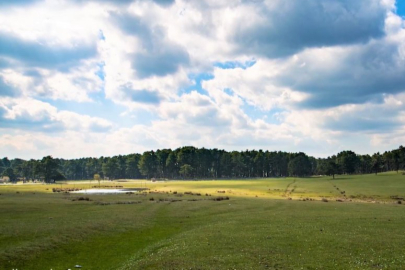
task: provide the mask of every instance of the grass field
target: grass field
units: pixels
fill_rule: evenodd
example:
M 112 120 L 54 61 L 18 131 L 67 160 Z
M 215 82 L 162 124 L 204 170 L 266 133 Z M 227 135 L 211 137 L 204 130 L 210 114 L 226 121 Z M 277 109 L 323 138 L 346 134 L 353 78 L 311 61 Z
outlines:
M 332 181 L 329 177 L 204 181 L 174 181 L 147 183 L 146 187 L 157 192 L 143 195 L 132 194 L 94 195 L 52 193 L 52 187 L 87 188 L 97 184 L 86 181 L 47 185 L 0 185 L 0 269 L 73 269 L 76 264 L 81 265 L 83 269 L 405 269 L 405 205 L 399 204 L 390 196 L 405 197 L 405 176 L 400 173 L 386 173 L 381 175 L 341 176 Z M 106 182 L 101 185 L 122 185 L 126 187 L 145 187 L 145 181 Z M 229 200 L 215 201 L 211 199 L 220 196 L 229 196 Z M 202 196 L 178 194 L 188 191 L 202 194 Z M 89 201 L 76 200 L 79 197 L 88 197 Z M 320 198 L 327 198 L 329 202 L 321 202 Z M 316 201 L 302 201 L 311 197 Z M 345 202 L 335 202 L 340 198 Z

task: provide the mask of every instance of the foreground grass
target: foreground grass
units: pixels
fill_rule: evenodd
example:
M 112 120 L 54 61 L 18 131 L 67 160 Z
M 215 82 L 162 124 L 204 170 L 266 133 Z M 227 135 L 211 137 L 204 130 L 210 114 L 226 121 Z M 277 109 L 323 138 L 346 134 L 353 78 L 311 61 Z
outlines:
M 202 269 L 401 269 L 405 263 L 404 206 L 392 203 L 380 204 L 345 202 L 298 201 L 301 195 L 319 197 L 338 195 L 334 186 L 338 186 L 352 196 L 363 195 L 367 197 L 375 196 L 388 201 L 390 196 L 404 194 L 405 179 L 402 175 L 386 174 L 378 178 L 371 175 L 337 179 L 331 184 L 328 178 L 300 179 L 276 179 L 241 181 L 222 181 L 172 182 L 149 184 L 152 190 L 210 192 L 213 196 L 177 196 L 172 193 L 167 194 L 129 195 L 96 195 L 88 196 L 92 201 L 71 201 L 79 195 L 56 194 L 50 193 L 51 186 L 36 185 L 6 186 L 0 188 L 0 269 L 72 269 L 77 263 L 85 269 L 179 269 L 183 268 Z M 227 201 L 211 201 L 217 190 L 225 190 L 231 199 Z M 286 190 L 290 190 L 296 189 L 288 195 L 294 198 L 291 202 L 283 197 Z M 124 202 L 137 202 L 134 204 L 116 204 Z M 134 186 L 133 182 L 119 184 Z M 89 183 L 74 184 L 85 187 Z M 182 200 L 170 203 L 169 199 Z M 277 196 L 281 199 L 270 199 Z

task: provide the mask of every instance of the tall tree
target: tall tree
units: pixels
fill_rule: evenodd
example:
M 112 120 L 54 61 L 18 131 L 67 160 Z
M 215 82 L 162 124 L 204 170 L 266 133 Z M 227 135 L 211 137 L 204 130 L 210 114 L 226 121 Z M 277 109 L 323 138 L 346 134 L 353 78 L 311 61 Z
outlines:
M 53 181 L 64 179 L 64 177 L 59 170 L 59 161 L 55 159 L 51 156 L 45 156 L 41 161 L 38 165 L 39 165 L 37 169 L 40 175 L 44 176 L 44 180 L 47 184 Z
M 194 169 L 191 165 L 187 164 L 185 164 L 181 166 L 180 169 L 179 173 L 184 177 L 182 178 L 187 178 L 191 176 L 192 176 Z
M 303 153 L 299 153 L 297 156 L 290 160 L 288 164 L 288 171 L 290 176 L 302 177 L 311 175 L 312 167 L 311 163 L 308 157 L 308 156 Z
M 156 155 L 154 151 L 146 151 L 148 152 L 144 152 L 140 159 L 138 167 L 139 167 L 140 172 L 148 178 L 156 177 L 157 175 L 157 170 L 158 164 Z
M 13 169 L 9 167 L 4 170 L 2 175 L 8 177 L 9 177 L 10 182 L 16 182 L 17 180 L 17 178 L 15 174 Z
M 337 163 L 342 171 L 343 174 L 351 174 L 355 172 L 358 164 L 358 156 L 352 151 L 343 151 L 337 154 Z
M 109 178 L 110 179 L 114 179 L 117 177 L 118 169 L 118 164 L 116 159 L 115 158 L 111 158 L 107 160 L 107 162 L 102 165 L 102 169 L 104 176 Z
M 163 150 L 158 150 L 156 151 L 157 163 L 157 170 L 160 178 L 165 178 L 167 174 L 167 168 L 166 163 L 168 158 L 172 151 L 170 150 L 172 149 L 161 149 Z
M 141 174 L 139 170 L 138 165 L 140 159 L 140 155 L 138 154 L 132 154 L 131 156 L 130 154 L 126 160 L 126 172 L 127 178 L 134 179 L 136 179 L 141 178 Z
M 380 172 L 382 165 L 382 158 L 379 152 L 375 154 L 372 157 L 372 166 L 373 170 L 377 176 L 378 171 L 379 172 Z
M 167 158 L 166 161 L 166 169 L 167 173 L 166 177 L 176 178 L 174 177 L 176 177 L 179 170 L 179 167 L 176 156 L 177 156 L 175 152 L 171 152 Z
M 329 158 L 326 163 L 326 173 L 327 175 L 331 175 L 334 180 L 335 178 L 335 174 L 339 173 L 338 172 L 338 166 L 333 158 Z
M 400 166 L 400 153 L 399 148 L 398 150 L 394 150 L 392 155 L 394 167 L 394 170 L 398 173 Z
M 221 155 L 220 164 L 220 165 L 222 169 L 222 173 L 221 177 L 230 177 L 232 174 L 232 162 L 231 155 L 228 153 L 226 152 Z

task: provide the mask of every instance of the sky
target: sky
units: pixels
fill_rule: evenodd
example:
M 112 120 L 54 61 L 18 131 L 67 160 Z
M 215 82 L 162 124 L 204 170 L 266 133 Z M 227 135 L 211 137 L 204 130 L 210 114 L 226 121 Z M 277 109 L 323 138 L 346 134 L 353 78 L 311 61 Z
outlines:
M 344 150 L 352 150 L 360 154 L 369 154 L 394 149 L 405 143 L 405 0 L 237 0 L 20 0 L 0 1 L 0 156 L 28 159 L 49 155 L 62 158 L 97 157 L 140 153 L 149 150 L 190 146 L 231 150 L 261 149 L 272 151 L 304 152 L 315 157 L 326 157 Z

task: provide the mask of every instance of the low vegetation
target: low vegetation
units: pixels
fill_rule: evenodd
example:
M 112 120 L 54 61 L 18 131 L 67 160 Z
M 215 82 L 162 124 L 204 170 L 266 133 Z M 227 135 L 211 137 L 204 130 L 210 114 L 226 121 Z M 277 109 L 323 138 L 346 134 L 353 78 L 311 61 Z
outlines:
M 245 180 L 149 182 L 146 186 L 151 190 L 126 194 L 76 196 L 72 193 L 51 192 L 61 184 L 37 184 L 0 185 L 0 264 L 3 269 L 73 269 L 76 264 L 86 269 L 284 269 L 398 269 L 405 264 L 405 256 L 403 225 L 405 221 L 403 201 L 405 196 L 405 176 L 396 172 L 376 175 L 340 176 L 334 180 L 330 177 L 253 179 Z M 63 183 L 62 189 L 86 189 L 93 185 L 88 181 Z M 126 181 L 121 183 L 124 188 L 140 187 L 145 181 Z M 116 182 L 107 182 L 102 185 L 117 186 Z

